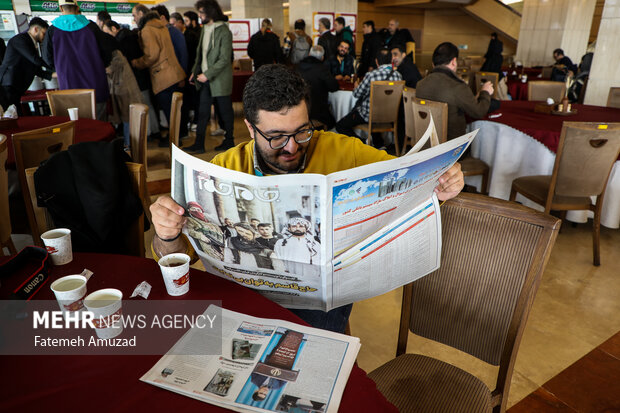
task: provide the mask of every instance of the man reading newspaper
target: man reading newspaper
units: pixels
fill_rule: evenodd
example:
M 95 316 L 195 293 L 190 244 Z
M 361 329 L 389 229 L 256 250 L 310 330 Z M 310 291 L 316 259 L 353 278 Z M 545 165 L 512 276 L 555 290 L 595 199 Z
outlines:
M 327 174 L 394 158 L 390 155 L 365 144 L 358 139 L 330 132 L 315 130 L 309 118 L 309 89 L 300 75 L 282 65 L 263 65 L 248 81 L 243 92 L 244 120 L 252 139 L 216 156 L 211 162 L 222 167 L 258 176 L 298 173 Z M 159 258 L 170 253 L 187 251 L 192 248 L 180 233 L 187 219 L 184 215 L 184 209 L 168 196 L 161 196 L 150 208 L 156 234 L 153 240 L 153 256 Z M 344 332 L 353 304 L 336 308 L 329 311 L 291 309 L 294 313 L 314 327 L 339 332 Z M 441 201 L 455 197 L 465 187 L 460 165 L 457 163 L 440 177 L 435 192 Z

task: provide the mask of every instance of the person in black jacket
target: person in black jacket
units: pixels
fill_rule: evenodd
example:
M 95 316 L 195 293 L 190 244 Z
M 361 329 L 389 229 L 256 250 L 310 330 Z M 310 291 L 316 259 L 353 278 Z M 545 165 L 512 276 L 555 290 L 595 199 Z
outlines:
M 338 51 L 337 55 L 331 58 L 328 62 L 331 74 L 335 77 L 336 80 L 349 80 L 353 77 L 355 72 L 354 63 L 354 58 L 349 53 L 351 45 L 348 41 L 342 40 L 338 46 Z
M 391 51 L 393 65 L 397 71 L 401 73 L 403 80 L 405 80 L 407 87 L 416 88 L 417 83 L 422 77 L 417 67 L 413 62 L 412 56 L 406 54 L 406 47 L 403 45 L 394 45 Z
M 279 37 L 271 31 L 272 25 L 271 21 L 268 19 L 263 19 L 260 31 L 254 34 L 250 39 L 247 50 L 249 57 L 253 59 L 254 63 L 254 70 L 258 70 L 259 67 L 265 64 L 281 63 L 284 59 L 280 45 Z
M 4 58 L 6 51 L 7 47 L 5 42 L 4 39 L 0 39 L 0 64 L 1 64 Z
M 552 75 L 551 76 L 551 80 L 556 81 L 560 81 L 564 82 L 566 80 L 566 76 L 570 74 L 572 75 L 577 72 L 577 67 L 568 56 L 565 56 L 563 50 L 558 48 L 553 51 L 553 57 L 557 63 L 553 67 Z
M 323 46 L 317 45 L 311 48 L 308 56 L 300 62 L 297 69 L 308 85 L 310 89 L 311 97 L 310 119 L 319 121 L 325 125 L 327 130 L 332 129 L 336 122 L 333 115 L 329 110 L 328 93 L 339 89 L 338 83 L 323 63 L 324 53 Z
M 482 72 L 491 72 L 498 73 L 500 79 L 504 76 L 501 69 L 503 61 L 503 55 L 502 57 L 503 47 L 503 43 L 498 39 L 498 35 L 495 32 L 491 34 L 491 39 L 488 46 L 488 49 L 485 55 L 485 61 L 480 70 Z
M 396 19 L 391 19 L 388 23 L 388 28 L 382 29 L 381 34 L 383 38 L 384 44 L 387 48 L 391 50 L 394 46 L 394 45 L 401 44 L 406 46 L 408 42 L 415 42 L 409 30 L 407 29 L 399 29 L 399 21 Z
M 376 31 L 374 21 L 368 20 L 363 23 L 363 28 L 364 38 L 362 47 L 360 63 L 358 67 L 357 78 L 362 79 L 366 73 L 376 68 L 375 59 L 378 52 L 383 46 L 383 41 L 380 35 Z
M 17 35 L 10 39 L 5 56 L 0 67 L 0 83 L 1 87 L 0 100 L 0 105 L 6 110 L 9 105 L 14 104 L 21 115 L 21 110 L 20 99 L 31 84 L 36 74 L 37 75 L 49 80 L 52 76 L 52 71 L 44 71 L 43 68 L 50 68 L 39 55 L 37 45 L 42 42 L 49 26 L 47 22 L 40 18 L 34 17 L 30 22 L 28 31 Z
M 318 45 L 322 46 L 324 50 L 324 61 L 327 61 L 333 57 L 337 52 L 336 50 L 337 46 L 335 43 L 336 39 L 333 33 L 331 33 L 331 23 L 329 19 L 324 17 L 319 20 L 319 31 L 320 35 L 318 41 Z

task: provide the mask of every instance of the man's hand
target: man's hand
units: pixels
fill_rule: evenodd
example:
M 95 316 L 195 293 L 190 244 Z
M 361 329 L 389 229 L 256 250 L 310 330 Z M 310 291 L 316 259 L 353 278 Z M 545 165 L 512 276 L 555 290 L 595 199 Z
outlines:
M 51 76 L 53 78 L 57 78 L 58 76 L 57 77 L 57 72 L 53 72 Z
M 192 72 L 189 77 L 188 81 L 190 85 L 194 85 L 195 83 L 193 82 L 194 76 L 194 75 Z
M 337 80 L 342 80 L 343 78 L 343 76 L 341 75 L 336 75 L 333 77 Z
M 439 178 L 439 184 L 434 190 L 439 200 L 444 201 L 453 198 L 459 194 L 464 187 L 464 177 L 461 169 L 461 165 L 457 162 Z
M 484 83 L 481 90 L 486 92 L 490 94 L 489 95 L 493 96 L 494 90 L 493 84 L 489 81 L 488 81 Z
M 135 68 L 136 68 L 136 63 L 138 59 L 132 59 L 131 62 L 131 66 Z
M 157 236 L 163 239 L 170 239 L 175 237 L 180 233 L 182 228 L 185 223 L 186 219 L 183 215 L 184 213 L 184 209 L 168 196 L 161 196 L 149 207 L 152 215 L 152 221 Z
M 196 80 L 201 83 L 206 83 L 208 80 L 208 78 L 202 73 L 197 76 Z

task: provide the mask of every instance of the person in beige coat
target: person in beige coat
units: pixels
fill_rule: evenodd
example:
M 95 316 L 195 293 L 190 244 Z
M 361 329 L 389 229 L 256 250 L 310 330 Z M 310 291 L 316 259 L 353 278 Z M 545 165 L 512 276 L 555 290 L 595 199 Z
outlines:
M 134 19 L 138 19 L 137 23 L 140 30 L 140 35 L 144 56 L 131 61 L 132 66 L 139 69 L 147 68 L 149 69 L 153 92 L 160 108 L 164 113 L 169 125 L 172 95 L 183 83 L 186 75 L 176 57 L 168 29 L 156 12 L 147 12 L 141 11 L 145 6 L 139 4 L 134 7 Z M 165 141 L 161 143 L 168 145 L 167 141 Z

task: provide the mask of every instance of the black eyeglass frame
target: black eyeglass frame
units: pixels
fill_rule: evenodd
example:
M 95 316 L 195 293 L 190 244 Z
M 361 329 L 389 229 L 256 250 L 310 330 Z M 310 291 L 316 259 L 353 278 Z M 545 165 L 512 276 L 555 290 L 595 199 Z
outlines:
M 297 144 L 305 143 L 311 140 L 314 134 L 315 129 L 312 121 L 309 121 L 310 128 L 303 129 L 291 134 L 281 134 L 277 136 L 272 137 L 267 135 L 251 122 L 250 123 L 255 132 L 258 132 L 263 138 L 267 140 L 272 150 L 273 149 L 280 149 L 286 146 L 289 142 L 291 137 L 294 139 Z M 286 139 L 282 145 L 277 147 L 273 147 L 272 141 L 274 140 L 284 138 L 282 137 L 286 137 Z M 304 132 L 309 134 L 308 135 L 307 139 L 301 140 L 297 140 L 296 136 Z

